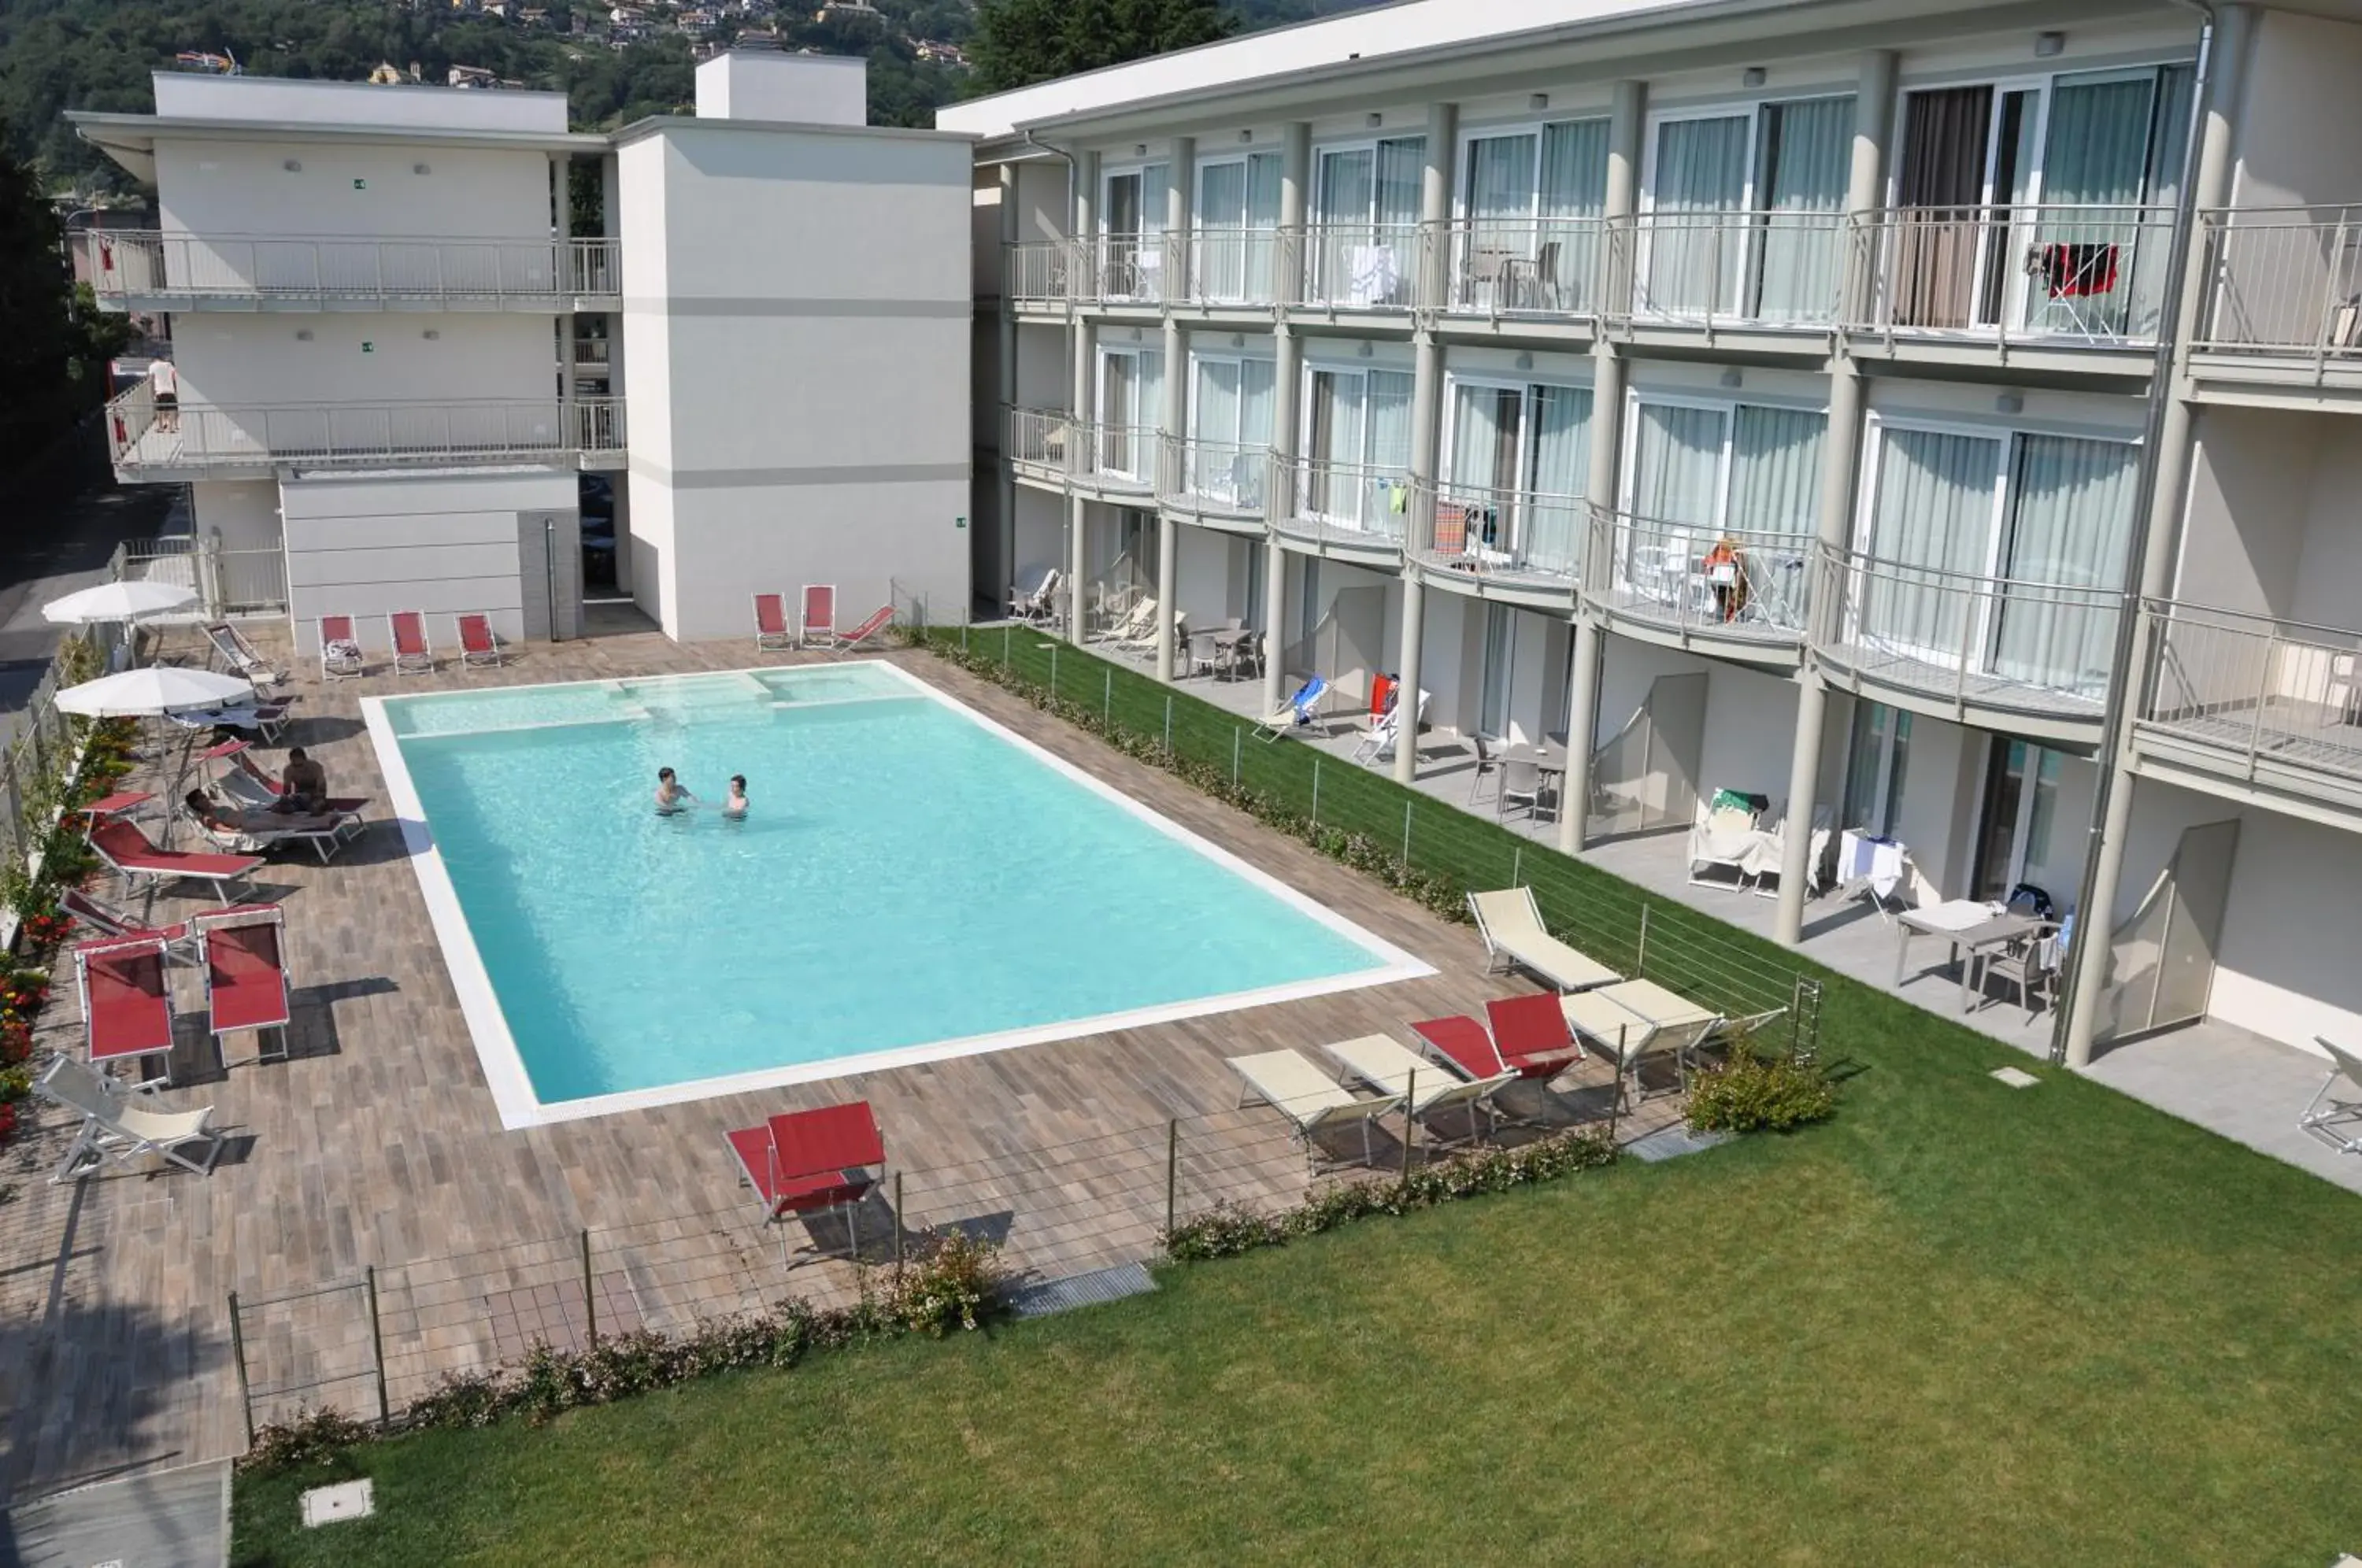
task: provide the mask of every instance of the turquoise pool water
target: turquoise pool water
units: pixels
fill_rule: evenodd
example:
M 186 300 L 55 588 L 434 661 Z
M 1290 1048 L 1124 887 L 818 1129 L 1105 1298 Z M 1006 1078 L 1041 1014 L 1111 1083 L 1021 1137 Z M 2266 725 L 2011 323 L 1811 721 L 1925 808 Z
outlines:
M 390 698 L 384 714 L 534 1097 L 546 1107 L 1322 981 L 1384 969 L 1403 955 L 1212 856 L 883 666 L 856 663 L 822 668 Z M 742 823 L 705 808 L 658 818 L 651 796 L 660 765 L 708 802 L 719 802 L 733 772 L 747 776 L 753 810 Z

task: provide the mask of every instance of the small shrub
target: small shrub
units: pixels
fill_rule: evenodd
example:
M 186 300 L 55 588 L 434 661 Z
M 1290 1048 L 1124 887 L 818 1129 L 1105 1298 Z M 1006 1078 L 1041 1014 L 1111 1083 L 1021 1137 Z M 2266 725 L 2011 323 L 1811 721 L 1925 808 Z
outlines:
M 907 1330 L 940 1339 L 954 1327 L 974 1331 L 988 1310 L 1005 1274 L 995 1248 L 959 1231 L 933 1232 L 923 1241 L 919 1257 L 906 1263 L 891 1301 L 891 1311 Z
M 371 1436 L 370 1427 L 331 1408 L 313 1409 L 306 1408 L 286 1422 L 267 1424 L 257 1429 L 251 1449 L 237 1463 L 240 1472 L 261 1472 L 332 1463 L 347 1449 Z
M 1783 1132 L 1828 1119 L 1835 1111 L 1835 1088 L 1816 1064 L 1795 1056 L 1765 1054 L 1744 1036 L 1732 1042 L 1726 1065 L 1706 1069 L 1693 1081 L 1686 1115 L 1687 1124 L 1697 1131 Z
M 1285 1220 L 1247 1204 L 1223 1198 L 1201 1212 L 1177 1223 L 1161 1238 L 1166 1253 L 1175 1261 L 1198 1262 L 1235 1255 L 1282 1242 L 1287 1232 Z

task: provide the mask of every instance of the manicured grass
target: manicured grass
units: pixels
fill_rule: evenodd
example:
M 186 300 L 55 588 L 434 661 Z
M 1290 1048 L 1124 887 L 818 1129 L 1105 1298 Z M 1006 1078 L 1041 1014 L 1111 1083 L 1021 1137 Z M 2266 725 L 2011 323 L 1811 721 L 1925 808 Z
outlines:
M 2362 1199 L 2063 1073 L 2013 1091 L 1985 1075 L 2021 1055 L 1877 991 L 1829 977 L 1821 1055 L 1845 1080 L 1838 1120 L 1792 1139 L 1759 1138 L 1663 1166 L 1632 1165 L 1345 1231 L 1241 1260 L 1167 1271 L 1156 1296 L 980 1335 L 824 1356 L 791 1372 L 739 1374 L 530 1428 L 419 1436 L 359 1450 L 336 1470 L 240 1483 L 236 1560 L 251 1564 L 831 1562 L 1733 1563 L 2320 1564 L 2361 1540 L 2352 1406 L 2362 1327 Z M 293 1525 L 297 1490 L 348 1473 L 375 1477 L 380 1518 L 307 1533 Z M 1543 856 L 1556 899 L 1605 935 L 1631 890 L 1588 868 Z M 1438 841 L 1473 857 L 1499 847 L 1473 820 Z M 1732 951 L 1783 956 L 1727 933 Z

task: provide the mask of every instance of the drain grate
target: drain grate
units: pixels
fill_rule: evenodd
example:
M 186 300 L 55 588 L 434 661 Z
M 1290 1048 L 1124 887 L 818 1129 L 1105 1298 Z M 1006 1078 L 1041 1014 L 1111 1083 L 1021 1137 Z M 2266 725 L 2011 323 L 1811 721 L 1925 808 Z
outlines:
M 1724 1132 L 1697 1132 L 1680 1123 L 1646 1135 L 1628 1145 L 1626 1153 L 1645 1162 L 1653 1163 L 1699 1153 L 1730 1141 L 1733 1135 Z
M 2041 1079 L 2014 1066 L 2003 1066 L 1992 1071 L 1990 1076 L 2006 1086 L 2018 1088 L 2038 1085 Z
M 1144 1264 L 1134 1263 L 1080 1274 L 1021 1287 L 1010 1293 L 1007 1302 L 1013 1317 L 1034 1318 L 1154 1291 L 1154 1280 Z

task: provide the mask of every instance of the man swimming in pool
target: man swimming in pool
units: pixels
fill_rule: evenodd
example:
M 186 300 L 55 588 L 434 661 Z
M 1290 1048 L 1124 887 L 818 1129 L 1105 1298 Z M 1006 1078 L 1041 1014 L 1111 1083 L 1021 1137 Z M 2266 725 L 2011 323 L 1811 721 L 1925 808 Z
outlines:
M 721 812 L 725 818 L 744 821 L 750 804 L 745 792 L 746 781 L 743 775 L 734 775 L 731 778 L 728 794 Z
M 689 803 L 696 801 L 697 797 L 679 784 L 673 767 L 667 767 L 659 769 L 655 798 L 656 810 L 659 815 L 674 815 L 685 811 Z

